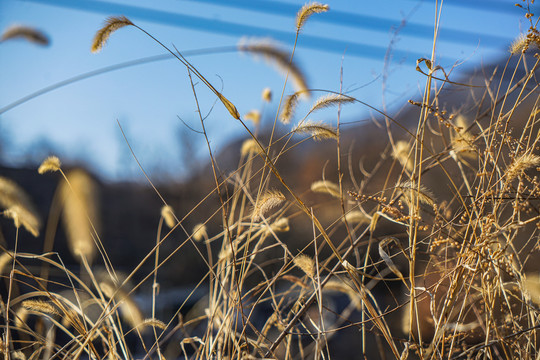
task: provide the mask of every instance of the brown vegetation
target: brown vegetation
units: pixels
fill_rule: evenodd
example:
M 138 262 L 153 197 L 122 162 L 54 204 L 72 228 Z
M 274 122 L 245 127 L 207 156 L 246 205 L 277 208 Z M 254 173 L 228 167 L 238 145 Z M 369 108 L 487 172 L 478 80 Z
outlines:
M 210 89 L 235 119 L 243 125 L 249 138 L 216 157 L 209 148 L 210 166 L 184 185 L 103 185 L 81 170 L 63 168 L 58 158 L 48 158 L 40 168 L 41 179 L 28 188 L 32 197 L 43 197 L 34 213 L 47 219 L 42 244 L 29 244 L 20 224 L 36 236 L 38 230 L 22 221 L 12 204 L 32 208 L 16 176 L 5 171 L 8 196 L 0 199 L 5 214 L 16 222 L 2 222 L 5 238 L 0 263 L 5 285 L 2 289 L 3 338 L 0 348 L 7 358 L 150 358 L 237 359 L 350 358 L 352 353 L 372 357 L 439 359 L 468 358 L 537 358 L 538 300 L 538 239 L 540 223 L 539 143 L 537 66 L 537 31 L 532 22 L 528 35 L 515 44 L 503 66 L 483 67 L 454 80 L 429 60 L 419 59 L 418 70 L 426 76 L 426 93 L 392 115 L 383 113 L 371 123 L 348 129 L 339 124 L 335 127 L 306 119 L 320 109 L 359 101 L 345 94 L 328 93 L 319 98 L 287 134 L 274 131 L 260 136 L 250 130 L 231 102 L 213 87 L 179 52 L 173 53 L 184 66 Z M 92 49 L 99 50 L 115 29 L 128 25 L 154 37 L 124 17 L 111 18 L 97 34 Z M 290 96 L 275 118 L 287 123 L 295 118 L 295 103 L 308 100 L 297 93 Z M 309 16 L 329 9 L 316 2 L 301 9 L 298 16 L 296 37 Z M 179 279 L 197 282 L 186 294 L 178 295 L 172 287 Z M 295 72 L 293 48 L 289 59 L 281 53 L 279 61 L 286 72 Z M 66 242 L 80 268 L 67 264 Z M 63 212 L 64 230 L 57 226 Z

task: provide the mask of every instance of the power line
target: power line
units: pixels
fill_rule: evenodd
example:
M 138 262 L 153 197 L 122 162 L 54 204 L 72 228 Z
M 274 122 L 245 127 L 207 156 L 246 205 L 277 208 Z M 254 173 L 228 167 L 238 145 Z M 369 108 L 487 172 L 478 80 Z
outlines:
M 295 33 L 255 26 L 246 25 L 224 21 L 151 9 L 129 5 L 125 5 L 96 0 L 79 0 L 75 1 L 69 0 L 24 0 L 26 1 L 78 10 L 107 14 L 121 14 L 147 21 L 178 27 L 182 27 L 196 30 L 240 37 L 245 36 L 270 37 L 291 45 Z M 384 58 L 387 51 L 386 47 L 339 40 L 304 34 L 300 39 L 299 46 L 312 49 L 342 54 L 345 52 L 349 55 L 378 60 Z M 407 59 L 411 62 L 427 55 L 409 51 L 394 49 L 393 56 L 400 59 Z M 382 25 L 377 22 L 379 18 L 364 17 L 365 26 L 373 26 L 377 31 L 381 31 L 381 26 L 391 25 L 391 21 L 387 20 Z M 352 24 L 359 21 L 358 15 L 349 14 L 349 17 L 345 16 L 340 22 Z M 412 26 L 407 25 L 414 32 L 425 31 L 429 29 L 429 33 L 432 37 L 432 28 L 424 27 L 420 25 Z M 499 46 L 507 40 L 491 37 L 492 45 L 497 42 Z M 471 33 L 454 31 L 453 35 L 470 36 Z M 327 12 L 324 16 L 332 15 Z
M 311 21 L 316 21 L 338 25 L 385 32 L 399 24 L 395 20 L 386 18 L 356 14 L 336 10 L 332 10 L 323 15 L 315 17 Z M 202 2 L 221 6 L 237 8 L 256 12 L 267 13 L 289 17 L 295 17 L 297 13 L 298 9 L 297 5 L 276 1 L 260 0 L 255 1 L 251 0 L 194 0 L 198 3 Z M 447 29 L 443 27 L 440 33 L 440 40 L 456 43 L 474 43 L 480 40 L 484 46 L 500 48 L 502 44 L 506 44 L 510 39 L 505 37 L 487 34 L 480 34 L 463 30 Z M 433 27 L 431 26 L 408 22 L 406 26 L 400 31 L 400 35 L 414 37 L 432 39 L 433 35 Z M 485 9 L 495 10 L 507 13 L 516 8 L 506 3 L 495 3 L 491 6 L 484 3 Z M 475 1 L 459 1 L 460 6 L 476 7 L 468 3 L 476 4 Z
M 269 37 L 289 45 L 294 39 L 295 33 L 260 27 L 240 24 L 230 22 L 156 10 L 128 5 L 124 5 L 96 0 L 79 0 L 75 1 L 69 0 L 24 0 L 31 2 L 105 14 L 123 14 L 129 17 L 157 23 L 207 32 L 218 33 L 222 35 L 230 35 L 238 37 L 245 36 Z M 302 35 L 298 45 L 303 47 L 342 54 L 346 51 L 348 55 L 374 59 L 380 59 L 384 57 L 387 49 L 383 47 L 353 42 L 344 41 L 309 35 Z M 426 55 L 409 51 L 396 50 L 392 53 L 399 58 L 413 57 L 415 59 Z
M 520 9 L 513 4 L 518 3 L 518 1 L 508 1 L 486 0 L 453 0 L 445 3 L 444 7 L 445 6 L 454 6 L 479 10 L 483 12 L 495 12 L 507 14 L 514 12 L 518 14 Z M 429 3 L 435 3 L 435 0 L 420 0 Z M 419 0 L 411 0 L 417 3 Z

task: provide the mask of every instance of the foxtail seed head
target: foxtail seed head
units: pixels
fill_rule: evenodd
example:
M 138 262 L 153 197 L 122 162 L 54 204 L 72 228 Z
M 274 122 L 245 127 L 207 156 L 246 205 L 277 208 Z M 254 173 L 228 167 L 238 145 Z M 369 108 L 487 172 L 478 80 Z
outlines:
M 106 19 L 105 23 L 102 28 L 97 31 L 94 37 L 91 48 L 91 53 L 96 53 L 100 51 L 104 46 L 112 33 L 121 28 L 130 25 L 134 25 L 127 17 L 123 16 L 114 16 Z

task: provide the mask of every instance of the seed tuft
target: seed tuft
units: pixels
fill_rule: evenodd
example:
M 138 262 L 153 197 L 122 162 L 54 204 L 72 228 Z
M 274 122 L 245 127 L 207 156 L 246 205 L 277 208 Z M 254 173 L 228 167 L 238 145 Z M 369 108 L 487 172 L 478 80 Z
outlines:
M 257 200 L 256 204 L 253 209 L 252 214 L 252 218 L 255 220 L 262 218 L 269 210 L 278 206 L 286 199 L 284 195 L 279 191 L 277 190 L 268 190 L 259 198 Z
M 47 172 L 52 172 L 59 171 L 61 167 L 61 163 L 58 157 L 54 156 L 48 156 L 42 163 L 38 169 L 38 174 L 43 174 Z
M 123 16 L 114 16 L 106 19 L 105 23 L 102 28 L 97 31 L 94 37 L 91 48 L 91 53 L 96 53 L 100 51 L 104 46 L 108 40 L 111 34 L 117 30 L 125 26 L 134 25 L 127 17 Z
M 305 4 L 302 8 L 301 8 L 297 14 L 296 23 L 297 32 L 299 32 L 307 20 L 310 16 L 316 13 L 321 13 L 326 12 L 330 9 L 328 5 L 315 2 Z
M 309 133 L 316 141 L 320 141 L 326 139 L 337 139 L 338 137 L 336 129 L 335 129 L 329 125 L 325 124 L 321 122 L 316 122 L 307 120 L 295 128 L 293 132 L 301 134 L 304 133 Z
M 46 34 L 41 31 L 34 28 L 22 25 L 14 25 L 7 28 L 2 35 L 0 39 L 0 42 L 16 39 L 22 39 L 38 45 L 47 46 L 50 44 L 50 41 Z
M 305 76 L 301 70 L 292 60 L 291 54 L 287 51 L 279 47 L 274 43 L 268 40 L 250 40 L 242 39 L 238 45 L 238 50 L 249 53 L 255 56 L 261 56 L 269 62 L 273 64 L 284 73 L 291 76 L 296 90 L 301 91 L 304 96 L 309 97 L 307 81 Z

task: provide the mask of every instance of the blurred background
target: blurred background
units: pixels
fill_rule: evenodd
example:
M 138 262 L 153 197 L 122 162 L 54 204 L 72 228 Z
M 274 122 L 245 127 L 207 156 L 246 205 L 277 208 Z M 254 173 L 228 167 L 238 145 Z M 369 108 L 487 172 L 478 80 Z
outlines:
M 202 74 L 236 106 L 242 116 L 254 108 L 263 112 L 262 127 L 270 126 L 275 116 L 284 81 L 282 74 L 264 61 L 234 50 L 242 38 L 271 38 L 291 51 L 295 36 L 295 16 L 304 1 L 290 0 L 196 0 L 129 1 L 51 0 L 1 0 L 0 5 L 0 30 L 16 24 L 34 27 L 47 35 L 50 45 L 40 46 L 21 40 L 11 40 L 0 43 L 0 161 L 7 166 L 27 166 L 41 162 L 46 155 L 54 153 L 67 163 L 83 163 L 107 181 L 142 180 L 143 176 L 131 154 L 118 124 L 120 123 L 130 144 L 144 167 L 155 178 L 181 180 L 208 161 L 208 153 L 203 135 L 189 129 L 201 129 L 186 69 L 176 60 L 168 56 L 158 44 L 134 27 L 123 28 L 113 34 L 103 50 L 95 55 L 89 51 L 93 37 L 108 16 L 124 15 L 168 46 L 182 52 Z M 437 2 L 433 0 L 388 0 L 384 2 L 329 0 L 329 13 L 313 15 L 307 22 L 299 39 L 294 59 L 307 75 L 309 88 L 343 91 L 376 108 L 391 111 L 421 94 L 426 78 L 415 70 L 417 58 L 431 58 Z M 449 0 L 443 2 L 435 61 L 456 79 L 469 68 L 499 60 L 507 56 L 509 43 L 529 27 L 524 10 L 514 4 L 528 5 L 520 0 Z M 219 152 L 231 141 L 247 134 L 203 84 L 197 84 L 196 90 L 213 150 Z M 342 118 L 346 125 L 367 122 L 375 113 L 366 106 L 352 105 L 344 108 Z M 268 86 L 275 96 L 270 104 L 263 105 L 260 92 Z M 313 119 L 335 122 L 335 109 Z M 288 85 L 285 95 L 295 91 Z

